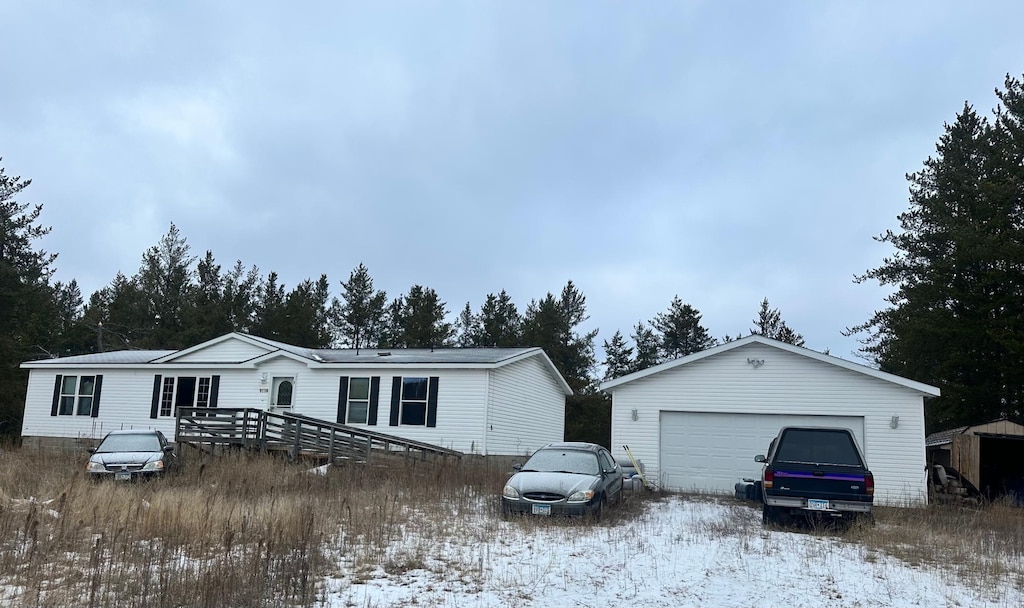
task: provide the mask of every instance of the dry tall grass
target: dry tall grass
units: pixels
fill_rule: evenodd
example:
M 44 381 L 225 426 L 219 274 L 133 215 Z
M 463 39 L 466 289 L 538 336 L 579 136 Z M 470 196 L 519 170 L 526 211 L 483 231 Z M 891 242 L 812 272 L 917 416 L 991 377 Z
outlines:
M 410 467 L 338 466 L 322 476 L 308 472 L 312 464 L 244 453 L 213 457 L 187 452 L 183 471 L 160 481 L 129 484 L 93 483 L 84 475 L 85 454 L 9 449 L 0 452 L 0 605 L 47 608 L 212 607 L 260 608 L 315 605 L 324 592 L 321 582 L 330 577 L 352 581 L 421 568 L 443 569 L 446 576 L 470 581 L 482 574 L 494 530 L 480 524 L 499 520 L 497 495 L 509 467 L 476 460 L 445 466 L 422 463 Z M 867 559 L 877 551 L 912 563 L 938 565 L 973 586 L 1004 584 L 1008 578 L 1024 589 L 1024 510 L 1001 504 L 982 507 L 877 508 L 875 526 L 859 525 L 843 531 L 807 529 L 865 546 Z M 681 533 L 750 539 L 742 546 L 756 547 L 764 532 L 750 506 L 735 501 L 728 521 Z M 630 495 L 624 507 L 610 510 L 601 527 L 637 526 L 651 496 Z M 576 523 L 526 519 L 516 525 L 520 537 L 529 537 L 534 527 L 566 526 L 566 534 L 577 534 Z M 481 550 L 471 555 L 450 555 L 437 564 L 438 549 L 457 538 Z M 644 551 L 643 529 L 626 534 L 610 533 L 638 544 L 635 550 Z
M 11 449 L 0 452 L 0 595 L 0 604 L 45 607 L 255 607 L 312 605 L 317 599 L 318 583 L 343 557 L 352 563 L 382 564 L 392 539 L 416 512 L 489 509 L 497 513 L 494 498 L 506 472 L 480 463 L 444 466 L 427 464 L 384 468 L 357 465 L 334 467 L 325 475 L 309 473 L 310 463 L 293 464 L 279 458 L 240 453 L 211 458 L 188 452 L 181 472 L 154 482 L 126 484 L 90 481 L 84 474 L 85 454 Z

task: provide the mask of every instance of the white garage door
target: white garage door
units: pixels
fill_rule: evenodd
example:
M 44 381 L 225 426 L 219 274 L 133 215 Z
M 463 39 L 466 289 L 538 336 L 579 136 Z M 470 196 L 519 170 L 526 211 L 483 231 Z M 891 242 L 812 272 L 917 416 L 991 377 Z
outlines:
M 660 484 L 663 489 L 732 493 L 736 482 L 743 478 L 759 478 L 762 466 L 752 460 L 756 454 L 766 454 L 769 444 L 782 426 L 820 426 L 849 428 L 854 432 L 861 447 L 864 451 L 864 417 L 846 416 L 832 416 L 716 413 L 696 412 L 662 412 L 660 418 Z

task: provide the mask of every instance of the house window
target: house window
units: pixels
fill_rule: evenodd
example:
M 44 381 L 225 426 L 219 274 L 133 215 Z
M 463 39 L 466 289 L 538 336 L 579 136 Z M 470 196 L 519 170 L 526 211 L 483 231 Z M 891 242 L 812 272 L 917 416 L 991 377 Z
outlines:
M 428 386 L 428 377 L 420 378 L 402 378 L 402 387 L 400 421 L 400 425 L 415 425 L 422 426 L 426 425 Z
M 177 407 L 210 407 L 211 401 L 211 377 L 197 377 L 185 376 L 183 377 L 164 377 L 160 393 L 159 415 L 167 417 L 176 415 Z
M 71 415 L 88 416 L 92 415 L 95 386 L 95 376 L 63 376 L 60 389 L 58 411 L 58 415 Z
M 366 424 L 368 415 L 370 394 L 370 377 L 354 377 L 349 379 L 347 411 L 347 418 L 346 422 L 349 424 Z

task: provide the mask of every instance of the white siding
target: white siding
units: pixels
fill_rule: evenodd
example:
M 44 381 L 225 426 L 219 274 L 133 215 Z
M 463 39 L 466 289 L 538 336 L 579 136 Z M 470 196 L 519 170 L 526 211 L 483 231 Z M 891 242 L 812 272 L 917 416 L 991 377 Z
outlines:
M 659 433 L 660 411 L 759 413 L 810 415 L 864 416 L 864 452 L 875 477 L 877 501 L 884 503 L 920 502 L 926 499 L 923 400 L 920 393 L 892 383 L 759 343 L 754 343 L 639 379 L 613 388 L 612 447 L 617 456 L 622 456 L 622 445 L 629 445 L 635 456 L 643 461 L 651 479 L 658 479 Z M 890 429 L 890 418 L 895 415 L 900 417 L 898 428 Z M 764 359 L 764 364 L 755 368 L 747 359 Z M 638 420 L 631 420 L 631 411 L 637 408 Z
M 565 396 L 561 388 L 539 357 L 531 357 L 496 369 L 491 372 L 490 391 L 490 405 L 487 416 L 487 433 L 486 454 L 525 455 L 548 443 L 564 440 Z
M 268 348 L 252 344 L 243 340 L 233 338 L 219 342 L 173 359 L 174 363 L 226 363 L 247 361 L 270 352 Z
M 41 436 L 75 438 L 101 438 L 111 430 L 138 428 L 153 428 L 163 431 L 170 439 L 174 431 L 174 418 L 168 418 L 154 420 L 149 418 L 154 377 L 154 370 L 124 370 L 77 368 L 73 370 L 34 369 L 30 371 L 22 431 L 22 436 Z M 104 375 L 99 405 L 99 415 L 95 418 L 84 416 L 50 416 L 55 377 L 58 373 L 65 375 Z

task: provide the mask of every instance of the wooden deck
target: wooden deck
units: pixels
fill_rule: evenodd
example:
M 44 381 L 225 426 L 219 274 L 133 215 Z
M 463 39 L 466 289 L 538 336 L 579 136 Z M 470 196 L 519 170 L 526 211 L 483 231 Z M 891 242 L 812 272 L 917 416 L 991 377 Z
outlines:
M 270 412 L 255 408 L 214 408 L 178 407 L 177 412 L 175 439 L 178 443 L 213 449 L 228 446 L 263 451 L 285 451 L 294 459 L 304 456 L 320 458 L 332 464 L 343 461 L 368 462 L 374 458 L 392 458 L 400 456 L 408 460 L 421 461 L 452 458 L 458 460 L 463 456 L 462 452 L 365 429 L 326 421 L 294 413 Z

